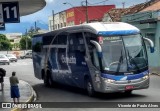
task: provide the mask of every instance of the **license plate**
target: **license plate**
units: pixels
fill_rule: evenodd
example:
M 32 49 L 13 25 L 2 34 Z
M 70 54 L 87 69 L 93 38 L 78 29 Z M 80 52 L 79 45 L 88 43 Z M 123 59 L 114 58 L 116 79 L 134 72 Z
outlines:
M 128 86 L 127 87 L 126 85 L 125 90 L 130 90 L 134 88 L 134 86 L 130 85 Z

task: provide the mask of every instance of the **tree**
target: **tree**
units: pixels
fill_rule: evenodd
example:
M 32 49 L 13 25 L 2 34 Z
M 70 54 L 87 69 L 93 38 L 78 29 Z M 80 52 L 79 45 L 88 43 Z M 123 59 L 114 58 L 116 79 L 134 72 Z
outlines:
M 23 35 L 20 41 L 20 49 L 22 50 L 26 50 L 31 49 L 31 38 L 29 36 Z
M 4 34 L 0 34 L 0 50 L 12 50 L 12 46 L 10 42 Z
M 26 34 L 30 36 L 32 39 L 33 35 L 38 34 L 38 31 L 42 29 L 39 27 L 34 28 L 32 25 Z

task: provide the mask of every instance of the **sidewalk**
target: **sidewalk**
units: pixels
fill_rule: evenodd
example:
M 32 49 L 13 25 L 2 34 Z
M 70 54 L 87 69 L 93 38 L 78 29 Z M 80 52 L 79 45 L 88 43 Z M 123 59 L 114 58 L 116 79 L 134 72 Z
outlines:
M 34 96 L 34 92 L 32 88 L 27 82 L 20 80 L 19 79 L 19 83 L 20 97 L 20 102 L 28 102 L 32 101 L 32 100 Z M 5 108 L 7 109 L 2 109 L 1 106 L 2 108 L 2 103 L 5 102 L 13 102 L 12 98 L 10 96 L 10 86 L 9 79 L 10 78 L 6 77 L 4 79 L 4 89 L 3 93 L 1 90 L 0 92 L 0 111 L 12 111 L 10 110 L 14 111 L 18 111 L 18 109 L 9 109 Z M 1 89 L 1 85 L 0 88 Z

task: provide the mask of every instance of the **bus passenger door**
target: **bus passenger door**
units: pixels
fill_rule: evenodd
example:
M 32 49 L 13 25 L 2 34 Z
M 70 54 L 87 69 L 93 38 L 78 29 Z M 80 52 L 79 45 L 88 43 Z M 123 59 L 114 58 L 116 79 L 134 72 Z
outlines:
M 87 72 L 88 74 L 88 68 L 85 61 L 85 46 L 83 37 L 82 33 L 78 32 L 80 33 L 73 33 L 69 35 L 69 39 L 68 43 L 69 41 L 68 54 L 68 62 L 71 69 L 72 75 L 72 85 L 79 87 L 83 87 L 84 83 L 84 76 Z

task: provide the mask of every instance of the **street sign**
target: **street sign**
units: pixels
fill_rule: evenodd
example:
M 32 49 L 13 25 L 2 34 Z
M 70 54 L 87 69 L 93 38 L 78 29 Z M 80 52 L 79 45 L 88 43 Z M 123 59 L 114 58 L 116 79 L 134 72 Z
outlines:
M 19 23 L 20 22 L 19 9 L 19 3 L 17 2 L 3 2 L 1 3 L 2 7 L 1 5 L 0 8 L 2 8 L 2 12 L 3 18 L 4 23 Z
M 0 23 L 0 30 L 5 30 L 5 23 Z

